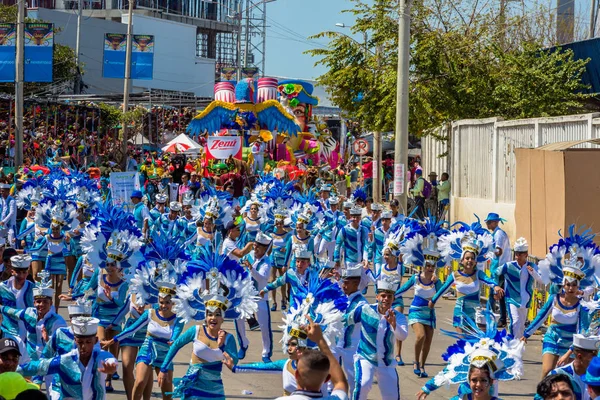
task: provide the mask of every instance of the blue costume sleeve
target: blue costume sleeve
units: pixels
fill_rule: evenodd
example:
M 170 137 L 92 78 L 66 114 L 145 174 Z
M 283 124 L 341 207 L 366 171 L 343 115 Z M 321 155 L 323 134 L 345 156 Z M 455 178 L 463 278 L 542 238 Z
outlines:
M 477 278 L 488 286 L 493 289 L 493 288 L 497 286 L 497 284 L 494 278 L 488 277 L 483 271 L 479 270 L 477 270 Z
M 397 298 L 406 292 L 416 284 L 416 282 L 417 274 L 415 274 L 399 288 L 395 295 Z
M 449 290 L 454 281 L 454 274 L 451 274 L 447 279 L 440 289 L 438 290 L 431 300 L 434 304 L 435 304 L 440 297 Z
M 362 310 L 364 306 L 368 306 L 368 304 L 364 304 L 357 307 L 356 307 L 354 311 L 347 314 L 345 322 L 346 326 L 349 326 L 357 324 L 361 322 L 362 318 Z
M 172 336 L 171 337 L 171 341 L 173 341 L 177 340 L 183 330 L 184 326 L 185 328 L 185 323 L 179 318 L 177 318 L 173 328 Z
M 529 338 L 544 322 L 551 313 L 556 295 L 551 295 L 546 302 L 538 312 L 536 316 L 524 333 L 524 338 Z
M 373 254 L 372 241 L 368 241 L 369 230 L 366 228 L 361 228 L 363 229 L 362 236 L 363 240 L 362 241 L 362 252 L 363 260 L 369 260 L 372 258 Z
M 590 310 L 586 307 L 585 307 L 580 304 L 579 305 L 579 309 L 578 326 L 577 333 L 581 333 L 585 332 L 589 329 L 590 323 L 592 319 L 596 312 L 590 313 Z
M 49 358 L 53 357 L 53 355 L 57 353 L 57 336 L 58 336 L 55 332 L 55 334 L 51 336 L 49 341 L 45 344 L 44 349 L 43 349 L 41 354 L 41 358 Z
M 183 347 L 189 343 L 193 342 L 197 334 L 198 325 L 191 327 L 182 334 L 179 337 L 171 346 L 167 354 L 161 367 L 161 372 L 168 373 L 168 368 L 178 351 Z
M 123 320 L 128 312 L 130 308 L 131 296 L 129 295 L 123 305 L 118 312 L 115 317 L 111 322 L 111 325 L 115 326 L 120 325 Z
M 92 291 L 96 292 L 98 287 L 99 273 L 100 268 L 96 268 L 95 267 L 94 272 L 89 281 L 81 290 L 81 292 L 76 294 L 73 294 L 73 300 L 77 300 L 76 299 L 83 296 L 85 292 L 92 290 Z
M 234 365 L 237 365 L 239 361 L 238 356 L 238 351 L 235 338 L 231 334 L 227 334 L 224 347 L 221 348 L 221 350 L 229 355 L 232 359 L 234 363 Z
M 292 254 L 292 234 L 288 234 L 286 238 L 286 246 L 285 244 L 286 250 L 284 266 L 289 266 L 290 261 Z
M 438 278 L 435 283 L 434 285 L 437 292 L 438 291 L 439 291 L 442 286 L 443 286 L 443 282 Z
M 0 306 L 0 312 L 5 315 L 15 320 L 19 320 L 33 327 L 37 326 L 36 325 L 36 318 L 26 313 L 26 308 L 25 310 L 21 310 L 6 306 Z
M 334 251 L 334 256 L 333 261 L 335 262 L 339 262 L 340 260 L 341 254 L 341 249 L 344 243 L 345 239 L 345 229 L 342 227 L 338 233 L 337 237 L 336 238 L 336 243 Z
M 76 286 L 82 267 L 84 257 L 80 257 L 77 261 L 76 265 L 72 273 L 71 279 L 69 283 L 69 288 L 72 289 Z
M 114 342 L 118 342 L 125 338 L 129 337 L 135 334 L 139 330 L 148 325 L 150 318 L 150 310 L 145 310 L 143 314 L 132 324 L 114 337 Z
M 32 252 L 41 251 L 47 244 L 47 239 L 45 235 L 38 238 L 38 239 L 32 246 L 30 250 L 30 252 Z
M 61 362 L 61 355 L 53 358 L 45 358 L 27 363 L 19 366 L 19 369 L 22 375 L 27 376 L 37 376 L 35 375 L 43 376 L 57 374 L 60 372 Z
M 278 288 L 289 282 L 288 281 L 288 272 L 286 271 L 283 275 L 279 276 L 276 280 L 272 282 L 267 284 L 265 287 L 265 291 L 270 291 Z
M 278 374 L 282 372 L 284 367 L 287 360 L 285 359 L 281 359 L 276 361 L 266 363 L 260 362 L 253 363 L 239 364 L 233 368 L 233 373 L 263 373 Z

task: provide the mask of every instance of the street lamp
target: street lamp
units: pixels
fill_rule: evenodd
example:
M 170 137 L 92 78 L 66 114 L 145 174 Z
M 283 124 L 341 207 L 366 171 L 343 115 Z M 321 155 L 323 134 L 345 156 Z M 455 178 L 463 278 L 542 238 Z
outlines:
M 374 202 L 381 203 L 382 185 L 381 168 L 382 162 L 381 132 L 375 131 L 373 134 L 373 153 L 374 159 L 372 165 L 373 170 L 372 187 L 373 192 L 372 195 Z M 366 31 L 364 33 L 364 47 L 365 57 L 367 52 L 377 57 L 377 65 L 379 68 L 379 49 L 374 53 L 368 49 L 368 35 Z M 343 23 L 336 23 L 335 26 L 342 28 L 352 28 L 352 26 L 347 26 Z M 342 33 L 341 34 L 346 36 L 358 43 L 356 40 Z M 359 156 L 362 164 L 362 156 Z M 373 72 L 377 74 L 378 70 Z

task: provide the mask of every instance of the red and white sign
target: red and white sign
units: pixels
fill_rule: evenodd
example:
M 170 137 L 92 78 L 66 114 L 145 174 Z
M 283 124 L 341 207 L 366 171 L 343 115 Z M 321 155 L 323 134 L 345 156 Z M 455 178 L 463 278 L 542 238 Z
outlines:
M 230 155 L 237 159 L 242 159 L 242 137 L 238 136 L 209 136 L 207 142 L 207 149 L 206 153 L 208 159 L 219 159 L 223 160 L 228 158 Z
M 357 155 L 362 156 L 368 153 L 369 151 L 369 144 L 366 140 L 362 139 L 358 139 L 353 142 L 353 153 Z

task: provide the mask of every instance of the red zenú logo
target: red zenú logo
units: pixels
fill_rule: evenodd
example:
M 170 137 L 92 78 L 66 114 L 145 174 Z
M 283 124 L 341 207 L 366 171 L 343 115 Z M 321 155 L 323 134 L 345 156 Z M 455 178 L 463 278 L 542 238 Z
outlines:
M 222 140 L 216 139 L 218 140 L 214 140 L 210 149 L 213 150 L 222 150 L 232 148 L 234 148 L 238 145 L 237 140 Z

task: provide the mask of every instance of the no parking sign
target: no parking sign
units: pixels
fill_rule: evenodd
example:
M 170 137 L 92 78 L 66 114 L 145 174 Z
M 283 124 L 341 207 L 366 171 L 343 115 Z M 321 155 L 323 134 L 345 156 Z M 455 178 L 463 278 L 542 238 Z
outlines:
M 353 154 L 357 155 L 362 156 L 368 153 L 369 151 L 369 144 L 366 140 L 362 139 L 359 139 L 355 140 L 352 147 L 353 149 Z

